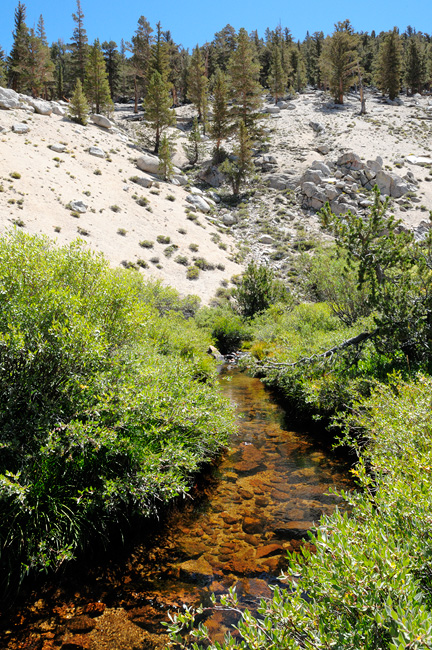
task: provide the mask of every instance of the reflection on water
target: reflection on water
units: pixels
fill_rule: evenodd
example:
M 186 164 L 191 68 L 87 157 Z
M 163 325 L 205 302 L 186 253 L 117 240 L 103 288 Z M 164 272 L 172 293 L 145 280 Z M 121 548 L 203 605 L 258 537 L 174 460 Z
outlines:
M 223 593 L 234 585 L 244 604 L 252 607 L 257 597 L 270 596 L 269 584 L 274 583 L 285 562 L 286 550 L 296 550 L 307 532 L 323 513 L 331 513 L 336 499 L 328 493 L 329 488 L 347 486 L 348 480 L 339 460 L 317 446 L 313 439 L 304 434 L 291 431 L 284 420 L 284 413 L 259 381 L 237 371 L 224 369 L 220 378 L 221 388 L 237 409 L 239 428 L 230 449 L 197 495 L 185 507 L 171 515 L 167 524 L 153 535 L 151 545 L 138 541 L 128 555 L 83 572 L 78 569 L 57 585 L 50 583 L 35 601 L 10 621 L 1 647 L 46 650 L 61 648 L 65 650 L 129 650 L 163 645 L 160 622 L 166 620 L 169 609 L 208 601 L 210 592 Z M 221 636 L 229 622 L 216 616 L 209 621 L 211 627 Z

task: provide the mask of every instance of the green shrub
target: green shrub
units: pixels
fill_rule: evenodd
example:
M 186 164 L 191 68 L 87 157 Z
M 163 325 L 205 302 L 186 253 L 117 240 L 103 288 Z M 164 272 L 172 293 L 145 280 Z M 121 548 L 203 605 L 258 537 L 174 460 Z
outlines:
M 199 268 L 195 266 L 190 266 L 187 268 L 186 275 L 187 279 L 192 280 L 198 279 L 200 272 Z
M 274 272 L 269 267 L 250 262 L 242 279 L 240 285 L 234 294 L 237 300 L 241 314 L 246 317 L 250 317 L 256 314 L 264 311 L 272 304 L 287 298 L 287 290 L 281 282 L 275 279 Z
M 158 235 L 157 238 L 156 237 L 158 243 L 163 244 L 169 244 L 170 242 L 170 237 L 168 236 L 162 235 Z
M 190 489 L 189 475 L 219 451 L 231 427 L 231 416 L 217 390 L 203 380 L 211 373 L 205 353 L 208 340 L 191 320 L 186 320 L 180 310 L 161 316 L 156 308 L 156 284 L 146 285 L 138 272 L 119 269 L 111 270 L 104 259 L 89 252 L 80 241 L 59 249 L 46 238 L 27 235 L 19 231 L 0 237 L 0 448 L 0 594 L 6 596 L 17 590 L 25 574 L 55 569 L 84 549 L 110 537 L 110 531 L 132 517 L 154 514 L 166 501 Z
M 143 240 L 139 242 L 139 245 L 144 248 L 153 248 L 154 244 L 154 242 L 147 240 Z

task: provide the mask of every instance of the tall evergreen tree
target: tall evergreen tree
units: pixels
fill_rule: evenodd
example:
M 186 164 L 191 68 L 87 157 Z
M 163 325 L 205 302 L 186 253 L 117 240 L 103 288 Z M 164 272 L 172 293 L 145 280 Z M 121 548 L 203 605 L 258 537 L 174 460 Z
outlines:
M 159 71 L 155 70 L 150 79 L 146 96 L 144 101 L 145 115 L 147 122 L 154 132 L 154 153 L 158 153 L 160 145 L 161 137 L 167 127 L 175 124 L 175 116 L 174 112 L 171 108 L 171 99 L 169 91 L 169 86 L 162 76 Z
M 388 32 L 381 43 L 378 54 L 377 63 L 375 73 L 375 81 L 378 87 L 384 94 L 388 94 L 389 98 L 393 100 L 397 97 L 400 91 L 402 70 L 402 47 L 399 35 L 396 26 L 392 31 Z
M 121 56 L 117 49 L 117 44 L 113 41 L 104 41 L 101 46 L 105 62 L 111 98 L 113 99 L 118 90 L 120 81 L 120 76 Z
M 262 89 L 258 81 L 260 68 L 255 56 L 255 51 L 253 46 L 245 29 L 241 28 L 238 34 L 236 48 L 231 57 L 228 70 L 229 70 L 231 93 L 234 103 L 232 113 L 238 125 L 242 120 L 247 130 L 251 130 L 260 116 L 259 110 L 262 105 L 261 95 Z
M 48 46 L 48 42 L 45 29 L 45 25 L 44 21 L 43 16 L 44 15 L 40 14 L 36 30 L 36 35 L 44 46 Z
M 225 72 L 227 72 L 229 61 L 236 46 L 236 33 L 234 28 L 228 23 L 224 28 L 215 34 L 213 40 L 210 45 L 209 52 L 209 68 L 208 73 L 211 78 L 218 68 Z
M 289 76 L 290 85 L 296 92 L 300 92 L 306 85 L 306 67 L 302 52 L 300 47 L 300 43 L 294 45 L 294 43 L 290 49 L 290 57 L 291 73 Z
M 348 20 L 335 24 L 335 30 L 332 35 L 326 38 L 324 42 L 320 60 L 321 71 L 325 80 L 328 85 L 336 103 L 343 104 L 343 99 L 344 95 L 353 81 L 355 75 L 357 70 L 357 38 Z
M 72 74 L 70 62 L 71 62 L 71 54 L 63 41 L 60 39 L 51 45 L 50 52 L 51 60 L 53 61 L 54 67 L 55 95 L 60 99 L 70 94 L 73 90 L 71 75 Z
M 169 52 L 169 48 L 166 40 L 163 35 L 160 22 L 158 22 L 156 26 L 157 31 L 155 39 L 151 49 L 151 61 L 150 66 L 151 72 L 157 71 L 160 75 L 165 83 L 167 83 L 169 78 L 170 73 Z
M 198 120 L 205 124 L 206 120 L 207 92 L 208 80 L 205 73 L 205 66 L 199 45 L 197 45 L 194 49 L 190 60 L 188 74 L 188 86 L 187 97 L 194 105 L 198 113 Z
M 84 14 L 82 10 L 80 0 L 77 0 L 77 12 L 72 14 L 72 18 L 76 24 L 76 26 L 73 32 L 72 42 L 69 46 L 72 54 L 72 60 L 73 74 L 75 78 L 80 78 L 82 84 L 84 84 L 86 70 L 88 51 L 88 40 L 86 31 L 84 27 Z
M 33 96 L 35 97 L 43 95 L 46 100 L 48 97 L 48 89 L 54 85 L 54 73 L 55 67 L 51 59 L 50 50 L 44 37 L 44 30 L 38 32 L 43 36 L 37 36 L 32 28 L 29 33 L 28 50 L 24 68 L 26 77 L 28 81 L 27 85 Z
M 86 96 L 92 107 L 92 110 L 97 113 L 105 112 L 109 112 L 113 109 L 105 62 L 99 41 L 97 38 L 94 43 L 90 48 L 87 64 L 84 89 Z
M 409 92 L 412 94 L 421 92 L 426 81 L 427 75 L 426 54 L 425 49 L 419 38 L 414 35 L 409 38 L 405 52 L 405 73 L 404 78 L 407 89 L 407 93 Z
M 225 73 L 221 69 L 217 69 L 213 85 L 213 94 L 214 98 L 213 107 L 213 118 L 210 127 L 210 132 L 211 136 L 216 142 L 213 154 L 213 158 L 216 163 L 220 162 L 220 152 L 222 140 L 229 136 L 231 129 L 231 120 L 228 109 L 228 87 Z
M 269 77 L 268 78 L 268 83 L 276 104 L 284 93 L 287 85 L 287 76 L 281 62 L 280 46 L 274 45 L 272 50 L 272 54 Z
M 133 53 L 129 61 L 131 67 L 134 80 L 134 87 L 135 105 L 134 112 L 138 113 L 138 100 L 139 94 L 145 95 L 146 90 L 150 74 L 150 69 L 152 34 L 153 30 L 147 20 L 144 16 L 140 16 L 137 28 L 130 44 L 128 44 L 128 49 Z
M 15 11 L 14 23 L 15 27 L 13 34 L 13 45 L 8 59 L 9 83 L 14 90 L 21 93 L 25 88 L 28 81 L 28 76 L 26 72 L 26 63 L 28 55 L 29 41 L 29 31 L 25 23 L 26 13 L 26 6 L 20 1 Z

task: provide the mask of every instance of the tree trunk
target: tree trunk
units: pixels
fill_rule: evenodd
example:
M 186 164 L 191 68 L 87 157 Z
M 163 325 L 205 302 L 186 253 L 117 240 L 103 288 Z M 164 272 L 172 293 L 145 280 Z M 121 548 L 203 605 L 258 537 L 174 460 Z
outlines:
M 138 113 L 138 95 L 137 78 L 135 74 L 134 81 L 134 88 L 135 98 L 134 113 Z

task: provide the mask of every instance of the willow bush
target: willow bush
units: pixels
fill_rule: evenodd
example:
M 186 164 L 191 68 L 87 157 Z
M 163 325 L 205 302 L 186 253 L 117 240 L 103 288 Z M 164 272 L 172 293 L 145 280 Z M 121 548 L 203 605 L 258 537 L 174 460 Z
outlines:
M 47 239 L 16 232 L 0 238 L 0 584 L 2 596 L 10 596 L 26 574 L 56 568 L 95 541 L 108 541 L 114 523 L 122 526 L 130 517 L 155 515 L 167 501 L 190 490 L 190 475 L 221 450 L 233 425 L 231 411 L 215 387 L 215 371 L 205 353 L 210 341 L 182 314 L 186 303 L 168 289 L 165 296 L 160 285 L 146 285 L 136 271 L 111 270 L 105 259 L 90 252 L 79 241 L 60 249 Z

